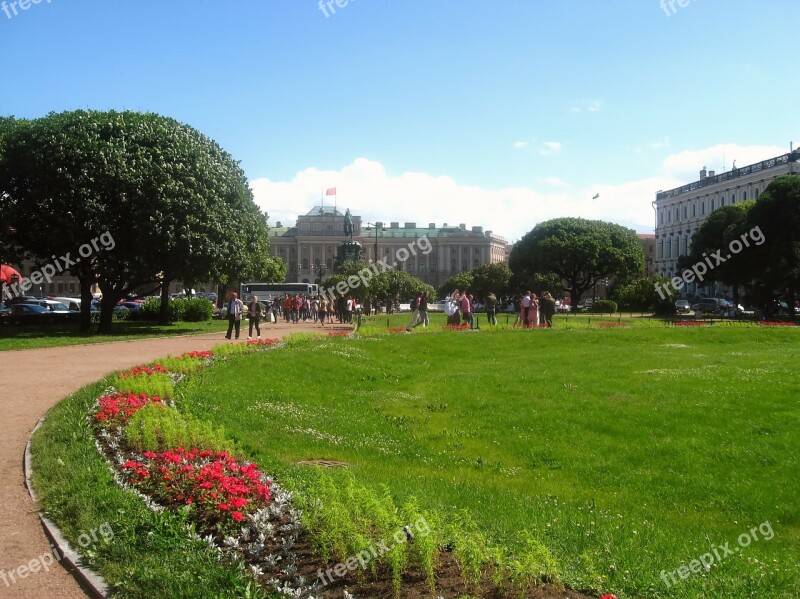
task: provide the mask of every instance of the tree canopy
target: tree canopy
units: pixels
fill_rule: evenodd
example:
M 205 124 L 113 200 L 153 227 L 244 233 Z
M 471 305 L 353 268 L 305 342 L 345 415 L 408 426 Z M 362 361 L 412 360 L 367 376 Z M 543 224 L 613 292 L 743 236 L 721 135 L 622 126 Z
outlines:
M 0 148 L 0 179 L 5 217 L 16 230 L 15 242 L 27 256 L 43 262 L 71 251 L 73 257 L 79 247 L 104 234 L 114 240 L 114 246 L 93 252 L 69 268 L 80 279 L 86 317 L 82 328 L 88 327 L 88 296 L 91 283 L 98 282 L 103 293 L 100 331 L 110 330 L 112 311 L 118 300 L 141 285 L 180 279 L 187 281 L 213 280 L 224 284 L 237 277 L 280 278 L 283 264 L 268 256 L 265 216 L 255 204 L 244 173 L 236 161 L 213 141 L 188 125 L 151 113 L 78 111 L 50 114 L 43 118 L 17 123 L 2 137 Z
M 635 232 L 613 223 L 579 218 L 559 218 L 540 223 L 515 244 L 510 259 L 510 269 L 520 276 L 531 276 L 535 273 L 553 273 L 561 280 L 563 290 L 570 294 L 573 306 L 577 305 L 582 295 L 603 279 L 613 277 L 625 280 L 641 273 L 644 268 L 644 257 L 640 242 Z

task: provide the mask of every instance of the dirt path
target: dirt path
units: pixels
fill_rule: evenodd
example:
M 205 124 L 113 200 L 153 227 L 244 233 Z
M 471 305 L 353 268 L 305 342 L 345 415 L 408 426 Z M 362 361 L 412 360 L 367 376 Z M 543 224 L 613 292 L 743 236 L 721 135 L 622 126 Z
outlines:
M 65 396 L 115 370 L 127 368 L 168 355 L 177 355 L 186 351 L 208 349 L 224 340 L 224 332 L 202 335 L 28 350 L 0 352 L 0 369 L 6 381 L 0 397 L 0 440 L 0 567 L 0 598 L 31 598 L 78 599 L 86 596 L 73 578 L 60 566 L 28 573 L 23 579 L 9 573 L 49 552 L 50 548 L 38 519 L 37 510 L 24 486 L 23 457 L 28 436 L 40 417 Z M 278 338 L 293 332 L 324 331 L 319 325 L 304 324 L 292 325 L 282 323 L 262 326 L 263 337 Z M 350 328 L 340 325 L 325 325 L 328 330 Z M 10 379 L 19 392 L 8 393 Z M 247 336 L 245 328 L 241 341 Z

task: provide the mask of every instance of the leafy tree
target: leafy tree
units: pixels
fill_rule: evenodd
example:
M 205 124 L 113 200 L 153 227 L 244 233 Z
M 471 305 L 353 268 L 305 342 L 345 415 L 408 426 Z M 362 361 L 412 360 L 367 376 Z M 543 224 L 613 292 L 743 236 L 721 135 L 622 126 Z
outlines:
M 484 301 L 489 293 L 494 293 L 498 300 L 502 300 L 510 295 L 510 284 L 512 276 L 511 270 L 505 262 L 496 262 L 498 263 L 487 264 L 477 267 L 472 270 L 472 283 L 470 287 L 476 297 Z
M 609 222 L 576 218 L 560 218 L 541 223 L 515 244 L 510 260 L 510 267 L 513 272 L 522 276 L 529 276 L 536 272 L 553 273 L 562 281 L 562 289 L 570 294 L 573 306 L 577 305 L 582 295 L 603 279 L 616 276 L 625 279 L 636 275 L 644 269 L 644 257 L 639 240 L 634 231 Z
M 265 274 L 278 278 L 283 263 L 268 256 L 265 219 L 255 203 L 240 166 L 214 142 L 187 125 L 152 113 L 75 111 L 51 115 L 15 126 L 5 138 L 0 159 L 0 187 L 7 195 L 5 206 L 18 233 L 18 242 L 31 254 L 46 261 L 54 254 L 75 253 L 78 247 L 106 233 L 114 240 L 114 250 L 94 252 L 70 268 L 80 281 L 84 312 L 81 328 L 88 328 L 89 291 L 92 283 L 99 282 L 103 293 L 100 330 L 107 333 L 111 328 L 113 308 L 123 296 L 142 285 L 179 279 L 186 281 L 217 280 L 224 283 L 238 276 L 245 278 Z
M 679 264 L 681 272 L 692 267 L 720 250 L 726 250 L 733 239 L 740 239 L 748 218 L 748 214 L 756 202 L 751 201 L 722 207 L 710 214 L 692 238 L 690 255 L 681 257 Z M 752 254 L 744 253 L 726 261 L 709 270 L 705 276 L 706 280 L 718 280 L 732 287 L 734 303 L 739 303 L 739 286 L 750 282 L 754 278 L 756 265 L 752 258 Z
M 473 271 L 463 271 L 452 276 L 442 285 L 439 288 L 439 296 L 446 297 L 450 295 L 457 289 L 462 291 L 466 289 L 473 290 L 474 276 Z
M 771 182 L 748 213 L 746 228 L 751 231 L 758 231 L 764 240 L 762 245 L 749 248 L 748 253 L 758 265 L 756 281 L 759 286 L 785 296 L 791 317 L 796 318 L 793 308 L 800 286 L 800 177 L 791 175 L 777 178 Z M 751 234 L 751 239 L 758 236 Z

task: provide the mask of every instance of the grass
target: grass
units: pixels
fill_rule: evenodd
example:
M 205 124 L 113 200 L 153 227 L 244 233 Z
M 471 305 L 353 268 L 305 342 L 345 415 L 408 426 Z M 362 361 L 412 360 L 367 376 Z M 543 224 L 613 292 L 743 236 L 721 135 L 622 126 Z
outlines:
M 102 335 L 94 331 L 87 333 L 79 332 L 77 324 L 63 325 L 0 325 L 0 351 L 32 349 L 38 348 L 132 340 L 145 338 L 209 333 L 227 330 L 227 321 L 214 320 L 209 322 L 197 323 L 180 322 L 172 325 L 162 326 L 151 323 L 129 321 L 115 322 L 113 326 L 114 334 Z
M 520 591 L 539 579 L 562 582 L 577 589 L 616 593 L 620 597 L 794 597 L 800 595 L 798 473 L 797 330 L 763 329 L 752 325 L 681 329 L 654 322 L 625 329 L 596 329 L 573 317 L 551 330 L 494 330 L 372 335 L 348 339 L 295 335 L 278 351 L 238 356 L 247 346 L 220 345 L 227 358 L 185 379 L 172 395 L 187 422 L 214 424 L 191 431 L 143 414 L 138 443 L 160 445 L 181 434 L 223 444 L 221 425 L 239 450 L 294 491 L 319 554 L 338 561 L 422 518 L 430 524 L 431 536 L 419 537 L 407 550 L 395 546 L 384 559 L 399 597 L 400 573 L 413 562 L 432 584 L 438 546 L 448 546 L 466 579 L 465 594 L 478 579 L 511 580 Z M 237 567 L 221 564 L 204 544 L 188 541 L 184 514 L 151 514 L 139 499 L 117 488 L 95 447 L 85 414 L 112 377 L 59 403 L 34 439 L 34 482 L 44 508 L 72 539 L 107 522 L 116 538 L 86 555 L 124 597 L 219 596 L 259 596 Z M 738 552 L 716 562 L 711 569 L 666 586 L 661 579 L 726 542 Z M 323 473 L 295 463 L 316 458 L 350 463 L 350 468 Z M 749 532 L 758 538 L 743 548 L 736 541 Z
M 796 331 L 732 326 L 682 330 L 660 325 L 621 330 L 595 330 L 577 326 L 546 331 L 447 332 L 442 334 L 385 335 L 351 340 L 297 338 L 283 350 L 220 363 L 192 377 L 177 400 L 180 409 L 233 431 L 240 448 L 291 487 L 313 489 L 306 470 L 293 464 L 300 460 L 327 459 L 348 462 L 358 483 L 374 490 L 385 484 L 399 506 L 415 496 L 423 509 L 451 513 L 464 509 L 495 548 L 526 558 L 510 565 L 511 574 L 532 568 L 557 570 L 566 584 L 581 589 L 612 591 L 623 597 L 771 596 L 796 597 L 800 590 L 800 525 L 800 499 L 795 492 L 800 460 Z M 739 536 L 768 521 L 775 537 L 763 537 L 710 568 L 666 586 L 659 573 L 674 571 L 718 545 L 738 546 Z

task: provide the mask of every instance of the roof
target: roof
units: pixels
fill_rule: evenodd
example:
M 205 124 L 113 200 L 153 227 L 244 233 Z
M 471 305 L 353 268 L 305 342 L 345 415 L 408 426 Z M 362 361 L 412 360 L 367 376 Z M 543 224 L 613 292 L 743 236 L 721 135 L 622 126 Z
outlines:
M 342 217 L 345 215 L 334 206 L 318 206 L 313 207 L 305 216 L 338 216 Z

